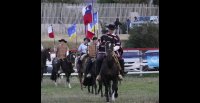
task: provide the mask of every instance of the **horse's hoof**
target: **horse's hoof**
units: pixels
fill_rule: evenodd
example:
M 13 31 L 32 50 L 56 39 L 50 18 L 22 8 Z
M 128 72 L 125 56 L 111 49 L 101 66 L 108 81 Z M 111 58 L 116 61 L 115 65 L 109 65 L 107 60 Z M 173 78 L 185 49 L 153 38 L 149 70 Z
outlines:
M 70 82 L 68 86 L 70 89 L 71 87 Z
M 55 83 L 56 88 L 57 87 L 57 83 Z
M 115 97 L 115 94 L 117 93 L 113 92 L 110 96 L 112 97 L 112 101 L 114 101 Z

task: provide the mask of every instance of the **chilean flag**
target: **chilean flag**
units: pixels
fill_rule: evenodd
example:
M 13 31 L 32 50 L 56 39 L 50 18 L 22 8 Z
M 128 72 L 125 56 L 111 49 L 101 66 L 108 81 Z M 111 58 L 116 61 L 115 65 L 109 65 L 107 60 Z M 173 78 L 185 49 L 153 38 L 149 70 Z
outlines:
M 54 38 L 54 34 L 52 25 L 51 24 L 48 28 L 48 32 L 49 38 Z
M 92 39 L 95 34 L 94 31 L 94 27 L 93 23 L 89 23 L 88 26 L 87 34 L 87 38 Z
M 92 5 L 90 4 L 85 7 L 83 7 L 82 12 L 84 21 L 84 25 L 88 25 L 87 24 L 92 22 Z

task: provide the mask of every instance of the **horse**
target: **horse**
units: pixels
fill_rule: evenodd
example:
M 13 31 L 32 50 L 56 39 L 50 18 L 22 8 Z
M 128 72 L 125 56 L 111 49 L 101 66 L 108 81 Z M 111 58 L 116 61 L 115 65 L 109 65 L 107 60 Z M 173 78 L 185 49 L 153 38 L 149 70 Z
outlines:
M 86 77 L 86 75 L 84 76 L 84 80 L 83 85 L 88 87 L 88 92 L 94 94 L 94 90 L 95 92 L 95 96 L 97 93 L 98 95 L 97 90 L 96 78 L 99 72 L 98 72 L 97 68 L 96 59 L 94 58 L 90 58 L 86 66 L 86 70 L 84 74 L 90 73 L 92 75 L 90 77 Z M 91 88 L 89 87 L 92 87 L 92 90 L 91 92 L 90 91 Z M 90 70 L 90 71 L 87 70 L 91 69 Z
M 47 68 L 46 64 L 47 58 L 50 62 L 51 61 L 50 52 L 50 48 L 45 48 L 47 49 L 43 49 L 41 52 L 41 83 L 43 79 L 43 74 L 46 70 Z
M 76 69 L 77 67 L 79 81 L 81 85 L 81 90 L 83 90 L 83 85 L 84 75 L 82 74 L 84 74 L 86 69 L 86 65 L 89 59 L 89 55 L 86 55 L 83 59 L 81 64 L 79 64 L 76 60 Z
M 66 58 L 62 59 L 64 60 L 59 60 L 57 57 L 53 59 L 52 64 L 53 67 L 52 72 L 50 79 L 54 81 L 55 82 L 55 86 L 57 86 L 57 80 L 59 76 L 60 78 L 60 74 L 63 72 L 64 74 L 65 72 L 66 79 L 66 83 L 68 83 L 68 87 L 71 88 L 70 81 L 70 79 L 69 79 L 71 75 L 71 73 L 75 72 L 73 70 L 73 68 L 72 63 Z M 61 67 L 62 72 L 60 72 L 59 74 L 60 69 Z
M 98 82 L 98 91 L 97 89 L 97 85 L 96 78 L 100 71 L 100 68 L 97 67 L 97 63 L 96 59 L 93 59 L 91 64 L 89 65 L 91 65 L 91 69 L 90 74 L 91 72 L 91 76 L 92 77 L 88 78 L 85 77 L 84 81 L 85 85 L 89 86 L 88 87 L 88 91 L 90 94 L 90 90 L 91 88 L 89 87 L 92 87 L 92 89 L 91 93 L 93 94 L 95 90 L 95 95 L 99 94 L 100 93 L 101 93 L 101 97 L 103 97 L 102 85 L 102 81 L 100 79 Z
M 119 67 L 115 64 L 117 63 L 116 60 L 115 54 L 113 50 L 114 44 L 110 42 L 106 42 L 106 56 L 103 60 L 101 68 L 101 72 L 100 73 L 102 82 L 105 87 L 105 91 L 106 101 L 107 102 L 111 101 L 109 100 L 109 96 L 111 97 L 112 95 L 112 99 L 114 102 L 116 97 L 117 99 L 118 95 L 118 79 Z M 111 81 L 112 83 L 112 87 L 111 86 Z M 111 87 L 112 89 L 112 90 L 111 92 Z

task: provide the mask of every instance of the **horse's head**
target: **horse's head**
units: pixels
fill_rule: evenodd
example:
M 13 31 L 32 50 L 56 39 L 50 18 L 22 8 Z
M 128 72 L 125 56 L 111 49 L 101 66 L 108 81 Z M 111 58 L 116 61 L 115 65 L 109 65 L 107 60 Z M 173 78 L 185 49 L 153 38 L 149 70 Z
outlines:
M 51 57 L 50 48 L 48 48 L 44 50 L 45 56 L 49 61 L 51 61 Z
M 113 59 L 114 53 L 114 44 L 110 42 L 106 42 L 106 54 L 108 61 L 111 61 Z

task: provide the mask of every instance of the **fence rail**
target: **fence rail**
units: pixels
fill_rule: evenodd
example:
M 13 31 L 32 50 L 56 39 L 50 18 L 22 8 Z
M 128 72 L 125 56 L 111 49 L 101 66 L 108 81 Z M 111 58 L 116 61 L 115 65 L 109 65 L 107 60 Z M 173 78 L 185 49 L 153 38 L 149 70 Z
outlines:
M 77 33 L 79 34 L 84 33 L 84 27 L 83 23 L 82 8 L 86 5 L 84 4 L 75 4 L 57 3 L 41 3 L 41 34 L 44 35 L 44 34 L 47 35 L 47 28 L 49 24 L 53 24 L 55 34 L 66 34 L 66 30 L 64 29 L 62 24 L 60 24 L 60 20 L 61 21 L 65 24 L 67 24 L 66 27 L 69 27 L 71 24 L 76 23 L 77 25 Z M 159 7 L 154 5 L 138 4 L 128 4 L 110 3 L 106 3 L 102 4 L 94 3 L 94 12 L 98 11 L 99 17 L 99 22 L 108 23 L 114 23 L 115 19 L 118 18 L 121 22 L 125 22 L 127 18 L 131 17 L 131 19 L 134 19 L 132 12 L 138 12 L 139 15 L 144 16 L 158 16 L 159 14 Z

